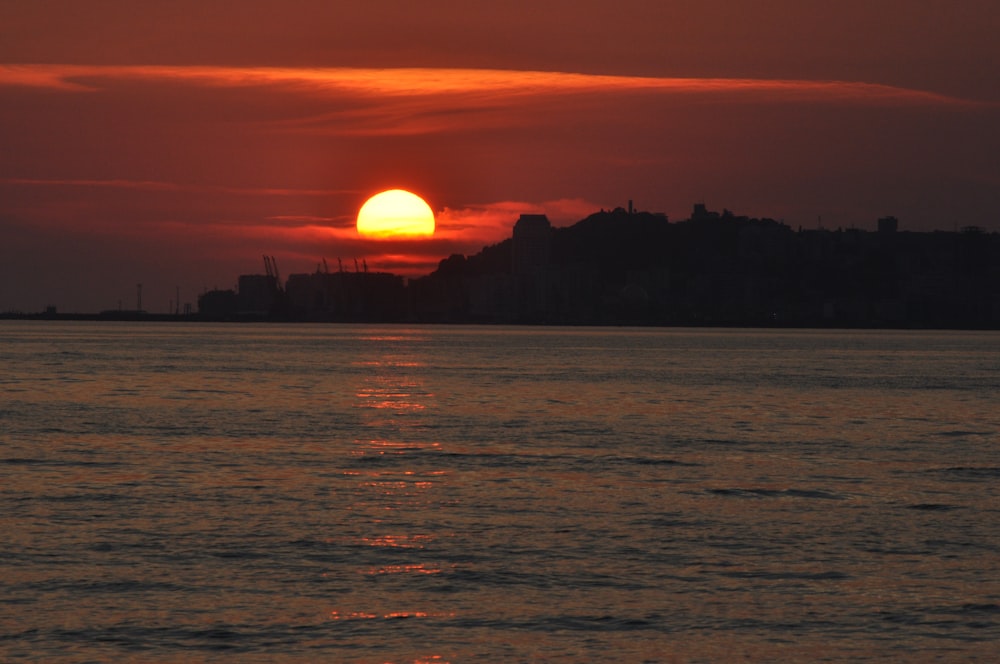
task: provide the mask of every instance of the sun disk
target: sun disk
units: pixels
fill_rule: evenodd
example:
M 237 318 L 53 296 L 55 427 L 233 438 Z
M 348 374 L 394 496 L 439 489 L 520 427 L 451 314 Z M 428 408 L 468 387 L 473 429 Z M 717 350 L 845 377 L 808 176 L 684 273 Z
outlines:
M 404 190 L 392 189 L 377 194 L 368 199 L 360 209 L 357 219 L 357 230 L 360 235 L 375 239 L 419 238 L 433 236 L 435 229 L 435 221 L 432 209 L 420 196 Z

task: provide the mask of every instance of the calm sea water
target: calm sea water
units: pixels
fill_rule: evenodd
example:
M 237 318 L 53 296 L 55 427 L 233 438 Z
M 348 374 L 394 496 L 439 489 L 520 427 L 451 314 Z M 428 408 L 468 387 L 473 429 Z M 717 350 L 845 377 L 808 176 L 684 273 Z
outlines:
M 476 661 L 988 661 L 997 655 L 1000 632 L 1000 333 L 134 324 L 5 322 L 0 324 L 0 655 L 3 661 L 471 662 Z

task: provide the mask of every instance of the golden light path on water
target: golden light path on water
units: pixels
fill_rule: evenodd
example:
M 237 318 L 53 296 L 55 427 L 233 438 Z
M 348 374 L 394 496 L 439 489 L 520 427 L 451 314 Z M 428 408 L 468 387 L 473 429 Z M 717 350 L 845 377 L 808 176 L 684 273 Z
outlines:
M 351 509 L 368 520 L 372 534 L 359 536 L 357 543 L 370 547 L 403 550 L 420 550 L 439 539 L 440 534 L 413 532 L 386 532 L 380 527 L 392 521 L 392 513 L 398 511 L 405 513 L 407 521 L 422 510 L 435 508 L 428 495 L 447 473 L 442 469 L 399 469 L 385 470 L 374 468 L 370 470 L 345 470 L 344 475 L 357 482 L 358 496 Z M 364 422 L 370 426 L 385 426 L 397 418 L 417 415 L 433 406 L 434 394 L 427 392 L 422 382 L 409 372 L 422 368 L 423 363 L 407 356 L 399 357 L 387 354 L 381 357 L 354 363 L 362 370 L 360 383 L 355 391 L 356 407 L 367 414 Z M 456 612 L 449 610 L 399 609 L 386 606 L 377 611 L 331 609 L 329 616 L 334 621 L 420 619 L 446 619 L 456 617 Z M 351 456 L 362 459 L 377 459 L 387 456 L 399 458 L 414 452 L 439 452 L 443 448 L 440 442 L 419 443 L 384 440 L 357 440 Z M 371 577 L 442 574 L 445 568 L 454 570 L 457 565 L 440 562 L 406 562 L 359 569 L 357 573 Z M 406 337 L 379 335 L 366 338 L 370 343 L 399 342 Z M 417 661 L 430 663 L 443 661 L 443 655 L 432 655 Z M 415 601 L 414 606 L 423 606 L 423 602 Z

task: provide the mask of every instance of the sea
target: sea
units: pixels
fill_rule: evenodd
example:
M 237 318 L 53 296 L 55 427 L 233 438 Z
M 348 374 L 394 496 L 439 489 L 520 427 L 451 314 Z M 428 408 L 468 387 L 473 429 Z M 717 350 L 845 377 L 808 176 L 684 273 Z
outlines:
M 994 662 L 1000 649 L 1000 332 L 988 332 L 2 321 L 0 325 L 0 661 L 9 662 L 330 662 L 438 664 L 448 662 Z

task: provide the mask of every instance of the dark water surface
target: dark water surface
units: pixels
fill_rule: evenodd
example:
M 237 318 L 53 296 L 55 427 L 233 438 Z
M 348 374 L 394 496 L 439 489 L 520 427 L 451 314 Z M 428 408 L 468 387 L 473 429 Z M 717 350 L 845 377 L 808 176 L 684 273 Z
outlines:
M 1000 641 L 1000 333 L 874 332 L 51 323 L 7 321 L 0 331 L 0 661 L 470 662 L 475 661 L 991 661 Z

